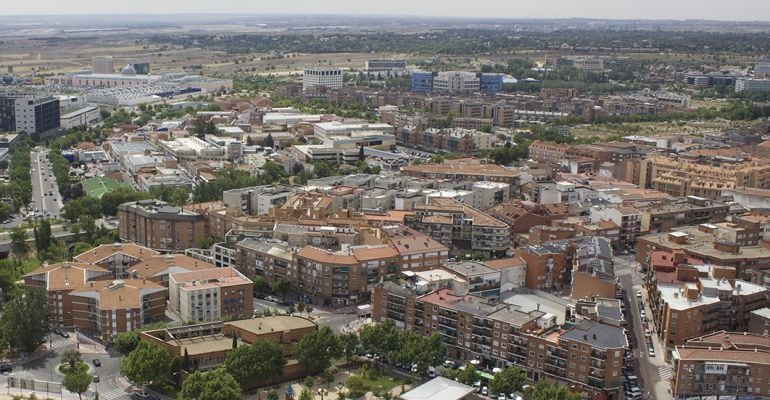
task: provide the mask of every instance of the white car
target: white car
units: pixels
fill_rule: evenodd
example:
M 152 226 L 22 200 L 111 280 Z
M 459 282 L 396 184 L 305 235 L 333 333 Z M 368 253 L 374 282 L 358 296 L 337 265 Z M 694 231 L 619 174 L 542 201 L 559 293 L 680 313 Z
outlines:
M 636 293 L 636 297 L 640 299 L 642 298 L 642 294 L 641 290 L 637 290 Z

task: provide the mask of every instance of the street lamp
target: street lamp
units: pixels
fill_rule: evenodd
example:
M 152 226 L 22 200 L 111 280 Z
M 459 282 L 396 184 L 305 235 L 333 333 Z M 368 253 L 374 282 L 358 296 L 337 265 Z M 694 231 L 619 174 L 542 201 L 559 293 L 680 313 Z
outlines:
M 326 395 L 328 394 L 328 390 L 324 388 L 318 388 L 317 392 L 321 399 L 322 400 L 324 399 L 324 395 Z

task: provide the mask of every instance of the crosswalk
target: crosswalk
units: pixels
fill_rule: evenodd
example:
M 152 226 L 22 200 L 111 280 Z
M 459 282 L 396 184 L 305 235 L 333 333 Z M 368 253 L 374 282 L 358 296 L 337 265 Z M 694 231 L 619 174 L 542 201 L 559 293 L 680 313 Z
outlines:
M 55 350 L 63 349 L 64 348 L 75 345 L 75 339 L 70 337 L 71 338 L 63 338 L 53 339 L 51 343 L 51 348 Z
M 670 367 L 666 366 L 661 366 L 658 368 L 659 380 L 662 381 L 666 381 L 671 379 L 672 377 L 672 370 Z
M 115 388 L 108 391 L 99 391 L 99 400 L 108 400 L 127 399 L 129 398 L 128 393 L 124 390 L 120 388 Z

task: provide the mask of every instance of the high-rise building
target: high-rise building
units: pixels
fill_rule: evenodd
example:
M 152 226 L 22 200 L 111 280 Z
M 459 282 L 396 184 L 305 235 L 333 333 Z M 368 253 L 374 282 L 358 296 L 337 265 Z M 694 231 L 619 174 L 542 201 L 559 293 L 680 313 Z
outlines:
M 322 68 L 305 68 L 303 75 L 303 91 L 322 86 L 331 89 L 340 89 L 343 85 L 343 76 L 342 71 L 338 68 Z
M 423 93 L 427 93 L 433 90 L 433 80 L 436 75 L 436 73 L 428 71 L 413 70 L 411 74 L 411 83 L 410 87 L 413 92 Z
M 110 74 L 114 73 L 114 61 L 113 57 L 109 56 L 97 56 L 92 58 L 92 70 L 94 74 Z
M 59 99 L 53 96 L 15 93 L 0 94 L 0 130 L 9 131 L 25 132 L 29 134 L 40 134 L 60 127 L 60 108 Z

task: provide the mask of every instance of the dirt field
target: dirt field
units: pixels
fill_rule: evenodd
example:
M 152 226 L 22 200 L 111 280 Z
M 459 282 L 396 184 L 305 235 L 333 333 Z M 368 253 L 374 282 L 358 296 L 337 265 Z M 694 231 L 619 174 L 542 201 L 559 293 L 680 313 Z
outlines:
M 341 68 L 355 70 L 363 69 L 366 59 L 380 57 L 386 58 L 404 56 L 396 54 L 343 53 L 321 54 L 286 54 L 281 57 L 268 54 L 228 55 L 224 53 L 197 48 L 184 48 L 172 46 L 149 45 L 137 40 L 119 38 L 113 36 L 105 38 L 77 38 L 58 40 L 19 38 L 5 38 L 0 44 L 0 69 L 4 74 L 8 66 L 12 66 L 16 76 L 41 75 L 61 74 L 90 67 L 93 56 L 114 56 L 116 73 L 131 60 L 140 59 L 149 60 L 152 73 L 163 73 L 177 71 L 194 66 L 201 66 L 202 70 L 188 69 L 192 73 L 203 73 L 204 75 L 242 73 L 285 75 L 301 72 L 303 68 L 310 66 L 334 65 Z

